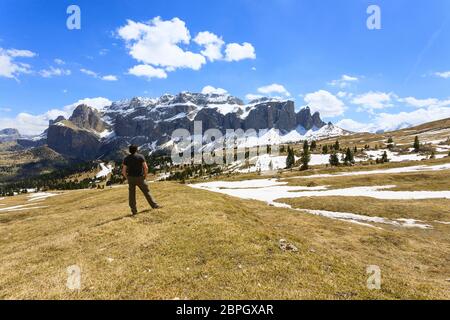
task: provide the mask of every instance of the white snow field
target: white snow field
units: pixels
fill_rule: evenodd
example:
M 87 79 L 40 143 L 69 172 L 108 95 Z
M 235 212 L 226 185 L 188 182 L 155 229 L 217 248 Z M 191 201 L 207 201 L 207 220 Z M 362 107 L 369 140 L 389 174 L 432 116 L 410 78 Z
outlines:
M 311 187 L 297 186 L 288 186 L 286 182 L 277 181 L 276 179 L 254 179 L 256 180 L 232 181 L 218 181 L 188 185 L 191 187 L 224 194 L 244 199 L 263 201 L 276 207 L 291 208 L 291 206 L 277 201 L 278 199 L 287 198 L 340 196 L 347 197 L 368 197 L 385 200 L 432 199 L 450 199 L 450 191 L 394 191 L 386 190 L 396 186 L 378 186 L 356 187 L 337 189 L 330 189 L 326 186 Z M 385 218 L 360 215 L 352 213 L 347 213 L 316 210 L 309 210 L 299 209 L 300 210 L 312 214 L 345 221 L 356 222 L 360 224 L 367 224 L 367 222 L 387 224 L 406 227 L 431 228 L 430 225 L 418 223 L 414 220 L 410 219 L 404 219 L 390 220 Z
M 18 205 L 4 208 L 0 208 L 0 212 L 7 212 L 20 211 L 36 209 L 46 208 L 48 206 L 38 206 L 32 207 L 33 204 L 26 204 L 24 205 Z
M 430 171 L 435 171 L 450 170 L 450 163 L 445 163 L 447 164 L 442 164 L 430 166 L 424 165 L 414 166 L 410 166 L 395 168 L 375 170 L 365 171 L 361 171 L 347 172 L 332 174 L 321 174 L 305 176 L 299 176 L 287 178 L 283 178 L 283 180 L 298 179 L 303 179 L 322 178 L 333 177 L 354 176 L 365 175 L 386 174 L 409 173 L 415 172 Z
M 37 192 L 39 193 L 34 193 L 27 196 L 29 202 L 40 201 L 47 199 L 47 198 L 56 196 L 59 194 L 44 192 Z
M 100 163 L 100 166 L 101 170 L 97 173 L 96 178 L 101 178 L 106 177 L 110 174 L 112 173 L 113 167 L 113 166 L 109 164 L 109 165 L 106 166 L 104 163 Z

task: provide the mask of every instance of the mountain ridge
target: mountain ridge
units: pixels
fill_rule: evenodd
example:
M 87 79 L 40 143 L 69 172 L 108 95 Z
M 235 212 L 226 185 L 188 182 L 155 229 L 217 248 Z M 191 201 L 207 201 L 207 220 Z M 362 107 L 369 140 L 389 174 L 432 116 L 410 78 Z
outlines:
M 116 158 L 121 157 L 126 146 L 130 144 L 136 144 L 148 151 L 160 150 L 171 141 L 172 132 L 178 129 L 186 129 L 193 135 L 195 121 L 201 121 L 202 127 L 202 133 L 210 129 L 217 129 L 224 133 L 228 130 L 279 130 L 281 136 L 290 134 L 300 139 L 314 138 L 314 132 L 328 126 L 320 117 L 320 112 L 311 113 L 310 107 L 303 108 L 296 112 L 294 101 L 271 98 L 263 98 L 251 101 L 247 105 L 239 98 L 226 94 L 208 94 L 183 92 L 176 95 L 166 94 L 158 98 L 135 97 L 114 102 L 109 106 L 99 109 L 83 104 L 76 107 L 68 120 L 62 117 L 50 121 L 48 129 L 39 138 L 35 138 L 33 142 L 28 139 L 22 139 L 21 144 L 28 147 L 34 143 L 40 145 L 44 142 L 51 148 L 64 156 L 85 160 L 90 160 L 98 158 Z M 336 135 L 345 134 L 344 130 L 334 130 L 334 125 L 328 124 L 329 131 Z

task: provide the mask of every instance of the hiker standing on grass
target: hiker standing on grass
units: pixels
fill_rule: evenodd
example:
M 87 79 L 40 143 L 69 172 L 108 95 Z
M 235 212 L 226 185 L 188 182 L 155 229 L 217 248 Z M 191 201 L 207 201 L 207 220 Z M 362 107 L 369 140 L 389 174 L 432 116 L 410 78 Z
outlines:
M 142 191 L 144 195 L 150 206 L 154 209 L 161 208 L 154 200 L 150 193 L 149 187 L 146 182 L 146 178 L 148 173 L 148 166 L 143 155 L 137 153 L 138 149 L 137 145 L 131 145 L 129 148 L 130 155 L 124 158 L 123 163 L 122 171 L 122 175 L 128 180 L 129 190 L 129 205 L 131 209 L 133 215 L 137 214 L 136 199 L 136 185 Z

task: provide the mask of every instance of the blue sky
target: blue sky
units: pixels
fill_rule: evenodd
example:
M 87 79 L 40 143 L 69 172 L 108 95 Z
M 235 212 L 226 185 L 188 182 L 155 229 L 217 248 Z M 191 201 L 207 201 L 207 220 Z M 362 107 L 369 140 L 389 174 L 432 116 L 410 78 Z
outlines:
M 450 0 L 417 1 L 307 0 L 138 1 L 101 0 L 93 1 L 1 0 L 0 6 L 0 128 L 14 126 L 26 133 L 37 133 L 53 115 L 70 111 L 73 103 L 86 98 L 102 97 L 112 101 L 135 96 L 156 96 L 183 91 L 201 92 L 205 86 L 224 89 L 231 94 L 242 98 L 263 95 L 279 96 L 295 100 L 298 108 L 309 104 L 313 110 L 319 110 L 325 119 L 352 130 L 393 129 L 402 124 L 414 124 L 450 116 Z M 77 4 L 81 10 L 81 30 L 69 30 L 66 25 L 68 5 Z M 366 25 L 368 5 L 378 5 L 381 11 L 381 30 L 369 30 Z

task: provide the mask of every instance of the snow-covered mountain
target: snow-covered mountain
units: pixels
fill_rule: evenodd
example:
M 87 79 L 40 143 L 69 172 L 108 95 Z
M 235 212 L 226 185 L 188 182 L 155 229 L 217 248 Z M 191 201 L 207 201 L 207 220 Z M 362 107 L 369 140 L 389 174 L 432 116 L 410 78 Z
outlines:
M 49 147 L 62 154 L 72 158 L 89 159 L 102 158 L 114 158 L 122 156 L 121 152 L 130 144 L 136 144 L 150 151 L 173 147 L 172 134 L 176 129 L 185 129 L 193 134 L 201 122 L 201 134 L 210 129 L 217 129 L 224 133 L 230 130 L 255 130 L 258 134 L 258 138 L 245 142 L 253 145 L 286 143 L 304 140 L 313 140 L 346 134 L 342 129 L 322 121 L 318 112 L 312 114 L 308 107 L 296 112 L 294 101 L 263 98 L 244 104 L 241 99 L 225 94 L 204 94 L 184 92 L 177 95 L 166 94 L 158 98 L 147 98 L 139 97 L 115 102 L 100 110 L 84 105 L 77 106 L 69 120 L 61 117 L 50 122 L 49 127 L 41 137 L 32 141 L 28 140 L 28 144 L 46 142 Z

